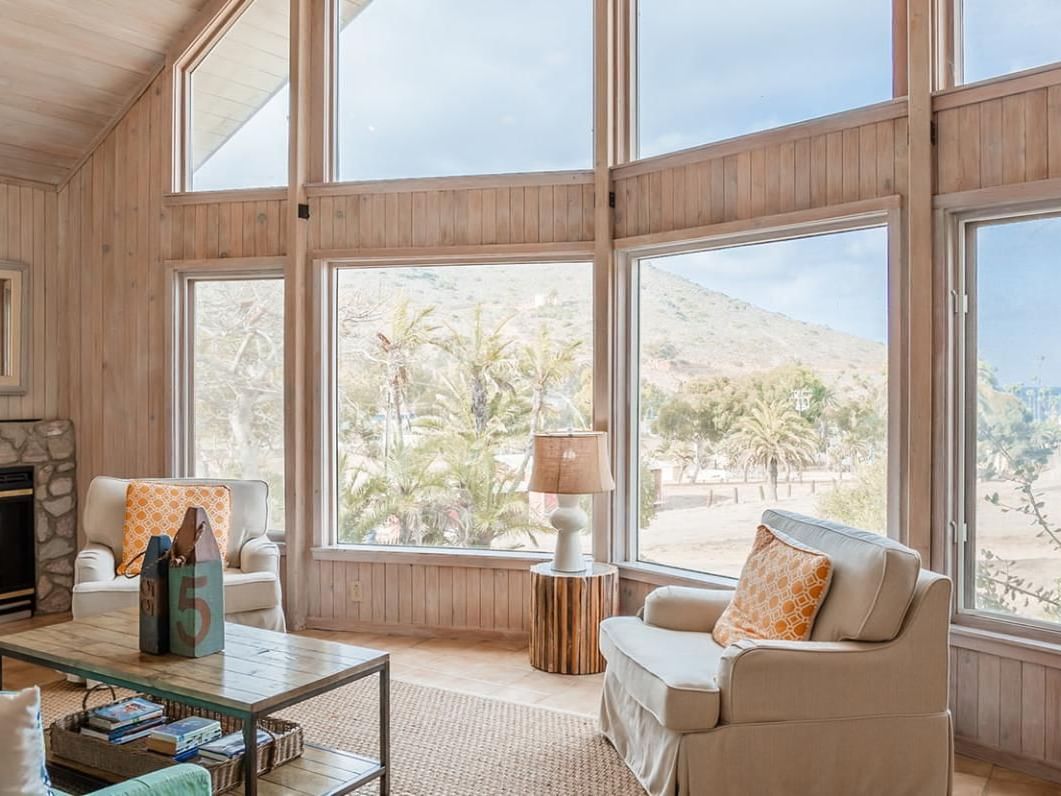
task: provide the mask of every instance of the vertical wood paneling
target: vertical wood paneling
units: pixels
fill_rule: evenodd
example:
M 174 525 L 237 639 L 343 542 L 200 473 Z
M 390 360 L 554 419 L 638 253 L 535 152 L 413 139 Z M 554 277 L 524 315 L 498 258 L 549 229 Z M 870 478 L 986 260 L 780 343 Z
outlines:
M 0 419 L 55 418 L 68 415 L 66 364 L 69 353 L 65 336 L 68 329 L 69 283 L 65 277 L 66 263 L 60 256 L 58 244 L 60 237 L 59 196 L 53 191 L 0 183 L 0 259 L 26 265 L 28 270 L 29 340 L 31 355 L 28 372 L 28 391 L 20 395 L 0 395 Z
M 935 114 L 937 130 L 937 189 L 940 194 L 1061 177 L 1061 86 L 1050 86 L 960 105 L 953 100 Z
M 893 195 L 903 190 L 898 177 L 906 168 L 906 118 L 900 117 L 817 134 L 800 136 L 761 145 L 750 139 L 746 151 L 713 155 L 711 148 L 705 148 L 702 161 L 668 166 L 665 161 L 653 172 L 638 164 L 615 170 L 616 209 L 614 219 L 615 237 L 622 238 L 672 231 Z

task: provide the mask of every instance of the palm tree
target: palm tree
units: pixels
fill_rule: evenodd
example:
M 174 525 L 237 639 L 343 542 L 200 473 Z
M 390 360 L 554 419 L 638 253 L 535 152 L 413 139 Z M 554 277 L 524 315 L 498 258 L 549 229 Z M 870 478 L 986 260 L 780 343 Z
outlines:
M 411 379 L 411 368 L 417 350 L 433 340 L 436 329 L 429 321 L 435 307 L 428 307 L 411 310 L 407 299 L 403 298 L 395 304 L 388 335 L 380 330 L 376 335 L 377 348 L 374 359 L 384 365 L 386 382 L 386 406 L 384 440 L 384 461 L 390 452 L 392 432 L 391 420 L 392 414 L 394 419 L 393 432 L 394 444 L 400 447 L 404 443 L 403 412 Z
M 572 341 L 565 343 L 554 342 L 548 326 L 542 323 L 534 341 L 524 345 L 519 354 L 519 367 L 521 375 L 528 381 L 531 393 L 528 440 L 523 458 L 517 472 L 519 480 L 523 480 L 532 455 L 534 435 L 543 428 L 551 392 L 573 374 L 576 363 L 576 354 L 581 345 L 581 341 Z M 585 427 L 586 420 L 573 402 L 567 400 L 567 407 L 575 422 L 569 425 L 579 428 Z
M 762 466 L 766 470 L 770 500 L 777 501 L 778 467 L 800 466 L 811 461 L 818 445 L 818 439 L 813 429 L 789 404 L 777 401 L 768 404 L 760 398 L 753 403 L 746 415 L 740 420 L 730 442 L 738 458 L 746 465 Z

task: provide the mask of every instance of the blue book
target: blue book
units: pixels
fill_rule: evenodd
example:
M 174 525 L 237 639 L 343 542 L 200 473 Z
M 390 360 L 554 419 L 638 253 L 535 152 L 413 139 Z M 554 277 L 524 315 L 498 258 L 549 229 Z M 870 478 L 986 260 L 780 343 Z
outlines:
M 163 711 L 162 706 L 139 697 L 134 697 L 96 708 L 89 712 L 89 725 L 102 729 L 111 730 L 130 725 L 161 715 Z

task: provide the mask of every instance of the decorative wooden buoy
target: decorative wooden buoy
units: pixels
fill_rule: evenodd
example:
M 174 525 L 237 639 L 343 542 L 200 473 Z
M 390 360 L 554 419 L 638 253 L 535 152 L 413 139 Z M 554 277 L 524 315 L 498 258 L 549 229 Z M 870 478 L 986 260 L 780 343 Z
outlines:
M 599 650 L 599 625 L 605 619 L 617 614 L 619 606 L 619 574 L 615 566 L 593 562 L 582 572 L 561 572 L 553 570 L 549 562 L 531 567 L 530 644 L 530 662 L 535 668 L 552 673 L 577 674 L 594 674 L 604 671 L 605 661 Z
M 170 629 L 170 652 L 187 657 L 201 657 L 221 651 L 224 647 L 225 634 L 224 623 L 223 567 L 221 554 L 206 511 L 200 507 L 187 508 L 183 522 L 173 541 L 168 577 L 168 586 Z

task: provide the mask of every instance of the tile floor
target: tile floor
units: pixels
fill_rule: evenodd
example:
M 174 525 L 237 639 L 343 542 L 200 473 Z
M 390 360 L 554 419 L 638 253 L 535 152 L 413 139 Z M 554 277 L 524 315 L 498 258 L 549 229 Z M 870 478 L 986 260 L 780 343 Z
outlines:
M 388 650 L 391 654 L 393 676 L 404 681 L 595 716 L 603 675 L 577 676 L 549 675 L 533 668 L 529 665 L 525 643 L 449 638 L 426 638 L 346 632 L 306 631 L 307 635 L 336 641 Z M 960 756 L 955 765 L 954 796 L 1061 796 L 1061 787 L 1000 766 Z M 4 660 L 4 688 L 17 688 L 54 681 L 62 677 L 58 673 L 14 661 Z M 66 619 L 59 617 L 0 625 L 0 635 Z

